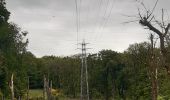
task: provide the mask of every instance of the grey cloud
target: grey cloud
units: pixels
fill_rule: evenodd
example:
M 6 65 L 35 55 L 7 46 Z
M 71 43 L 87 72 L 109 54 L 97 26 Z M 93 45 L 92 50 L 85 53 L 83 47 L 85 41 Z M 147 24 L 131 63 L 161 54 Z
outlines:
M 60 55 L 71 55 L 79 51 L 75 51 L 77 38 L 76 27 L 76 11 L 75 0 L 7 0 L 7 6 L 12 13 L 10 20 L 18 24 L 25 30 L 29 31 L 29 36 L 30 43 L 28 49 L 33 52 L 37 56 L 41 56 L 49 54 Z M 136 18 L 129 18 L 121 14 L 128 15 L 137 15 L 137 9 L 140 5 L 134 2 L 135 0 L 77 0 L 78 2 L 78 10 L 80 18 L 80 28 L 78 36 L 79 36 L 79 43 L 84 38 L 89 42 L 95 45 L 92 52 L 96 52 L 102 49 L 111 49 L 121 51 L 125 50 L 129 44 L 136 42 L 146 41 L 148 37 L 147 31 L 142 28 L 138 23 L 122 24 L 124 22 L 133 20 Z M 158 6 L 156 9 L 155 14 L 159 15 L 159 9 L 164 8 L 169 12 L 170 8 L 169 3 L 170 5 L 170 0 L 159 0 Z M 157 0 L 143 0 L 148 8 L 152 8 L 154 3 Z M 80 1 L 82 2 L 80 7 Z M 107 2 L 109 3 L 107 7 Z M 113 8 L 111 7 L 113 3 Z

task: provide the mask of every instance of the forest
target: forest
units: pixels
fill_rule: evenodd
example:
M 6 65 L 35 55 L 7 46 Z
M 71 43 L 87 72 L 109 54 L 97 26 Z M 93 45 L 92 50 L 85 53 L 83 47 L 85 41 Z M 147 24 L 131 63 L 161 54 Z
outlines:
M 170 51 L 170 35 L 169 30 L 170 24 L 165 25 L 164 22 L 158 24 L 162 25 L 163 32 L 159 30 L 152 26 L 150 20 L 152 20 L 152 12 L 148 12 L 146 16 L 139 13 L 140 17 L 139 23 L 144 27 L 146 27 L 154 33 L 150 35 L 148 40 L 141 43 L 130 44 L 128 48 L 123 52 L 119 52 L 107 49 L 102 50 L 97 53 L 91 53 L 87 55 L 88 74 L 89 92 L 89 96 L 90 100 L 170 100 L 170 75 L 169 77 L 170 70 L 169 66 L 170 60 L 169 49 Z M 50 100 L 78 100 L 80 97 L 80 88 L 81 58 L 81 54 L 77 54 L 70 56 L 44 56 L 38 59 L 34 54 L 27 50 L 27 48 L 29 41 L 27 38 L 28 31 L 24 31 L 15 23 L 9 22 L 10 13 L 6 7 L 6 3 L 4 0 L 0 0 L 0 100 L 43 100 L 47 99 Z M 159 35 L 160 43 L 160 47 L 155 45 L 155 35 Z M 41 95 L 31 96 L 36 93 L 30 93 L 35 90 L 39 90 Z M 70 99 L 63 99 L 68 98 Z

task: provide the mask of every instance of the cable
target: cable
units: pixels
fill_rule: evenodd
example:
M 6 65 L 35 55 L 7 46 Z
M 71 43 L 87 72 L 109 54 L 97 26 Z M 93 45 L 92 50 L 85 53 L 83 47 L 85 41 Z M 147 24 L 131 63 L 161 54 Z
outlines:
M 78 16 L 78 20 L 79 30 L 79 34 L 82 34 L 81 33 L 81 8 L 82 0 L 79 0 L 79 5 L 78 9 L 79 7 Z M 80 35 L 80 36 L 81 36 L 82 35 Z
M 100 0 L 99 5 L 99 11 L 98 9 L 97 17 L 99 16 L 102 5 L 102 1 L 104 0 Z M 96 19 L 95 25 L 97 24 L 97 20 Z M 99 18 L 95 18 L 97 19 Z
M 103 25 L 103 30 L 106 24 L 107 26 L 107 24 L 112 13 L 112 10 L 114 6 L 114 0 L 113 1 L 113 2 L 111 6 L 111 8 L 105 22 Z M 99 37 L 99 39 L 102 35 L 102 32 Z
M 100 38 L 102 34 L 102 32 L 106 24 L 107 24 L 110 17 L 111 16 L 114 5 L 114 0 L 113 1 L 113 2 L 109 11 L 108 16 L 105 17 L 103 25 L 100 27 L 101 33 L 100 31 L 99 38 Z M 96 43 L 97 39 L 97 35 L 94 40 Z
M 108 6 L 110 0 L 107 0 L 106 3 L 106 5 L 104 13 L 101 19 L 101 23 L 99 25 L 99 30 L 101 30 L 103 25 L 103 22 L 105 22 L 105 16 L 107 12 Z M 95 43 L 98 36 L 98 33 L 94 38 L 94 41 Z M 99 33 L 101 33 L 100 31 Z M 103 2 L 103 4 L 104 4 L 104 3 Z M 104 18 L 104 19 L 103 20 L 103 18 Z
M 79 38 L 78 40 L 79 34 L 79 24 L 78 11 L 78 4 L 77 0 L 75 0 L 76 12 L 76 26 L 77 38 L 77 49 L 78 47 L 78 42 Z
M 99 8 L 98 12 L 96 16 L 97 16 L 96 21 L 94 24 L 94 26 L 97 26 L 98 22 L 98 19 L 100 19 L 100 13 L 102 5 L 102 1 L 104 0 L 100 0 L 99 4 Z M 92 30 L 95 31 L 95 30 L 96 29 Z M 98 23 L 100 24 L 100 22 Z M 100 26 L 101 25 L 99 25 L 99 26 Z M 96 34 L 95 35 L 96 37 Z
M 101 20 L 101 25 L 99 26 L 99 30 L 100 30 L 102 26 L 102 22 L 104 22 L 105 20 L 105 18 L 107 11 L 109 3 L 110 0 L 107 0 L 106 5 L 106 6 L 103 17 Z M 102 20 L 103 18 L 103 21 Z

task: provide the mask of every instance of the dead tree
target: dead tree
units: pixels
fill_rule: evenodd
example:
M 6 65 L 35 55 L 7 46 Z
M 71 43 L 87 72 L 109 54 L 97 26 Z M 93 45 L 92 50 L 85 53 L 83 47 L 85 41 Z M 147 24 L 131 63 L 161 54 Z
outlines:
M 46 78 L 44 74 L 44 84 L 43 95 L 43 99 L 45 100 L 46 96 L 45 97 L 46 91 Z
M 49 84 L 49 78 L 46 78 L 46 76 L 44 75 L 44 92 L 43 91 L 44 99 L 45 99 L 45 92 L 47 94 L 47 100 L 51 100 L 51 88 L 50 87 L 52 87 L 52 84 Z M 52 81 L 51 81 L 52 82 Z M 51 85 L 51 86 L 50 85 Z
M 151 88 L 152 100 L 157 100 L 158 94 L 158 86 L 157 71 L 158 66 L 157 62 L 158 64 L 157 58 L 155 52 L 154 48 L 155 49 L 153 38 L 154 39 L 153 35 L 151 34 L 150 38 L 151 42 L 151 44 L 149 52 L 149 74 L 151 81 Z
M 49 77 L 46 81 L 46 87 L 47 99 L 50 100 L 50 92 L 49 81 Z
M 11 100 L 14 100 L 14 90 L 13 77 L 14 77 L 12 73 L 11 78 L 9 85 L 11 92 Z
M 145 14 L 141 14 L 140 9 L 138 9 L 138 13 L 140 20 L 139 18 L 139 23 L 143 26 L 155 33 L 159 36 L 160 43 L 160 47 L 162 58 L 163 65 L 166 69 L 168 74 L 170 75 L 170 63 L 168 62 L 167 55 L 168 51 L 165 44 L 165 40 L 168 35 L 170 27 L 170 23 L 169 22 L 167 23 L 165 22 L 164 17 L 165 13 L 164 15 L 164 11 L 162 8 L 162 17 L 160 21 L 156 19 L 153 13 L 155 9 L 156 5 L 157 7 L 158 0 L 157 1 L 154 6 L 152 10 L 148 10 L 143 3 L 141 3 L 145 10 Z M 158 26 L 160 27 L 157 27 Z

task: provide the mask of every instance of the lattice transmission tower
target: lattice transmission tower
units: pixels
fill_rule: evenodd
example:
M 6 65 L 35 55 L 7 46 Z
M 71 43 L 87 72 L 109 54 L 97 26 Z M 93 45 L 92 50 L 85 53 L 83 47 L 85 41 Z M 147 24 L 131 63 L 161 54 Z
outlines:
M 81 65 L 82 63 L 81 68 L 81 96 L 80 100 L 89 100 L 89 90 L 88 77 L 87 62 L 87 54 L 86 53 L 87 49 L 90 49 L 85 47 L 87 46 L 85 45 L 89 44 L 84 42 L 86 41 L 84 39 L 82 43 L 80 43 L 81 47 L 82 48 L 80 48 L 82 52 L 81 57 Z

